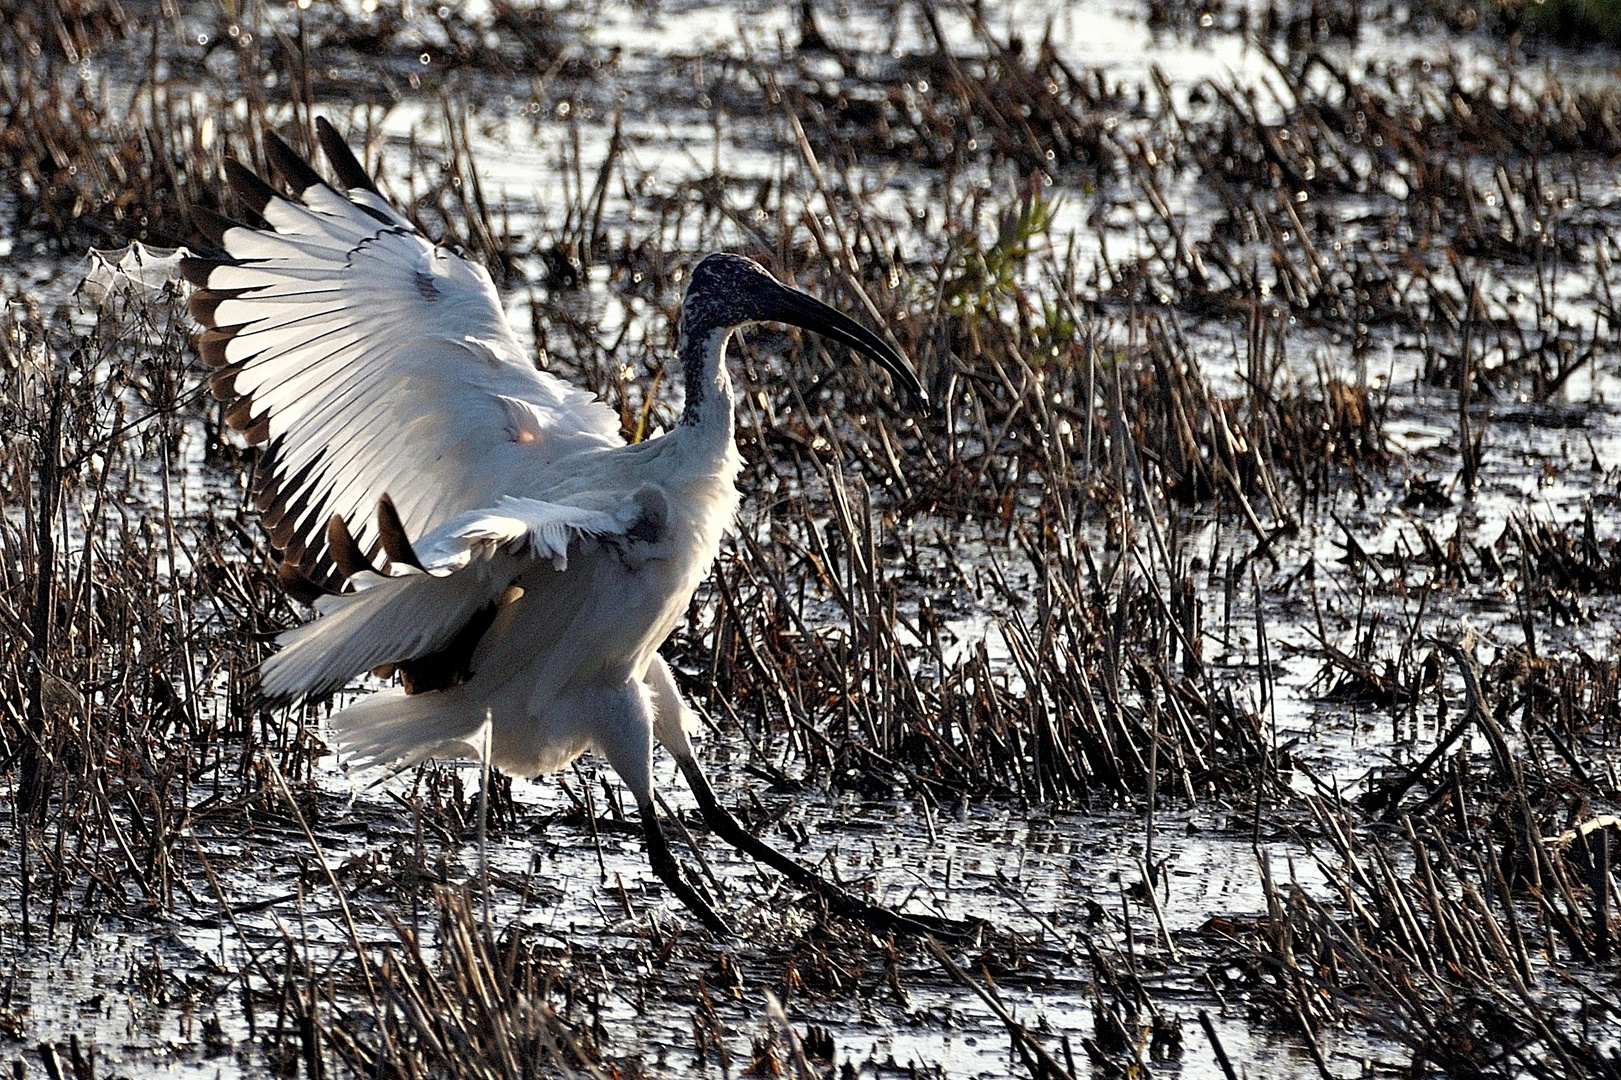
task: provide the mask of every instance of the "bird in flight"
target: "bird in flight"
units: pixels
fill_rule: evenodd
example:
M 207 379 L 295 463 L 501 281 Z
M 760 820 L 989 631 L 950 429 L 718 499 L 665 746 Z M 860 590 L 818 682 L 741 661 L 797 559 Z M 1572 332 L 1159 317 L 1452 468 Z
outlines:
M 403 767 L 432 756 L 474 758 L 528 777 L 562 768 L 589 748 L 605 757 L 635 797 L 653 871 L 714 933 L 729 933 L 708 899 L 684 877 L 664 837 L 653 803 L 652 757 L 655 741 L 673 755 L 711 828 L 735 846 L 822 896 L 829 909 L 880 929 L 951 931 L 955 923 L 891 911 L 856 897 L 751 835 L 720 803 L 693 751 L 694 717 L 659 650 L 710 568 L 738 508 L 734 397 L 725 351 L 733 329 L 760 321 L 791 324 L 833 338 L 879 362 L 902 391 L 921 403 L 924 393 L 908 360 L 881 336 L 736 254 L 711 254 L 695 266 L 682 304 L 676 360 L 684 380 L 685 404 L 673 431 L 626 445 L 617 416 L 601 401 L 541 370 L 522 352 L 486 270 L 454 249 L 433 243 L 385 199 L 338 133 L 322 118 L 316 132 L 338 182 L 330 185 L 279 137 L 267 133 L 264 152 L 282 191 L 235 161 L 226 161 L 227 181 L 255 218 L 253 225 L 202 214 L 214 255 L 184 261 L 192 314 L 205 329 L 196 340 L 230 424 L 262 448 L 253 491 L 290 592 L 314 605 L 318 617 L 285 633 L 260 670 L 261 693 L 272 704 L 321 698 L 368 671 L 398 673 L 400 685 L 362 697 L 331 717 L 336 740 L 355 761 Z

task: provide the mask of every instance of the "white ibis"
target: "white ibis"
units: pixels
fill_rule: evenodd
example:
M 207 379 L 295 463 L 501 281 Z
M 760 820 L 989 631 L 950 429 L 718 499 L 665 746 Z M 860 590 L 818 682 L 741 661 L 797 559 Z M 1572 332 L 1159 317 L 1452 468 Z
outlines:
M 733 844 L 821 895 L 832 909 L 882 929 L 951 930 L 942 920 L 898 914 L 858 899 L 751 835 L 721 806 L 693 752 L 692 715 L 659 651 L 713 562 L 738 506 L 733 387 L 724 356 L 733 329 L 754 322 L 788 323 L 832 338 L 879 361 L 903 391 L 921 401 L 923 392 L 909 362 L 882 337 L 736 254 L 710 254 L 695 267 L 683 302 L 677 348 L 686 396 L 678 427 L 666 434 L 627 446 L 611 409 L 535 366 L 519 347 L 487 271 L 457 251 L 429 241 L 382 196 L 334 128 L 320 119 L 318 137 L 341 186 L 330 186 L 276 135 L 266 135 L 266 156 L 286 195 L 233 160 L 226 163 L 230 185 L 263 224 L 248 225 L 204 214 L 218 256 L 185 261 L 200 346 L 230 424 L 264 447 L 253 490 L 290 591 L 313 602 L 319 617 L 285 633 L 260 671 L 263 697 L 277 703 L 320 698 L 375 668 L 397 672 L 402 685 L 367 695 L 331 717 L 337 740 L 354 760 L 404 766 L 430 756 L 481 758 L 508 772 L 530 776 L 561 768 L 590 748 L 605 756 L 636 799 L 653 870 L 714 933 L 728 932 L 711 905 L 683 876 L 663 837 L 653 802 L 652 757 L 655 740 L 674 756 L 712 828 Z

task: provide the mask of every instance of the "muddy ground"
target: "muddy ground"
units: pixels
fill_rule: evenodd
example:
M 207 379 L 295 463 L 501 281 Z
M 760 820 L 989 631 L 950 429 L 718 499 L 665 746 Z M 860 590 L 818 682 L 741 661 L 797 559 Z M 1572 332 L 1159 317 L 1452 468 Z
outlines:
M 20 1076 L 196 1076 L 1612 1076 L 1621 1075 L 1617 931 L 1621 426 L 1613 276 L 1621 209 L 1621 54 L 1602 44 L 1604 4 L 1465 4 L 743 3 L 148 3 L 141 0 L 0 0 L 0 470 L 0 952 L 0 1053 Z M 593 760 L 536 782 L 439 762 L 394 778 L 348 771 L 321 726 L 332 703 L 270 712 L 252 694 L 254 664 L 305 611 L 282 595 L 247 489 L 255 460 L 207 397 L 182 294 L 153 252 L 196 242 L 195 208 L 239 213 L 220 180 L 226 156 L 261 167 L 266 130 L 309 150 L 314 116 L 331 118 L 421 228 L 482 258 L 540 364 L 603 395 L 634 439 L 673 423 L 680 397 L 669 363 L 684 274 L 707 250 L 742 250 L 838 306 L 881 319 L 918 364 L 936 407 L 910 414 L 859 364 L 817 340 L 757 329 L 736 348 L 745 509 L 713 575 L 665 651 L 706 723 L 702 751 L 727 803 L 766 839 L 886 905 L 985 923 L 965 942 L 875 937 L 710 837 L 667 760 L 659 786 L 685 831 L 678 853 L 741 933 L 716 941 L 653 878 L 616 779 Z

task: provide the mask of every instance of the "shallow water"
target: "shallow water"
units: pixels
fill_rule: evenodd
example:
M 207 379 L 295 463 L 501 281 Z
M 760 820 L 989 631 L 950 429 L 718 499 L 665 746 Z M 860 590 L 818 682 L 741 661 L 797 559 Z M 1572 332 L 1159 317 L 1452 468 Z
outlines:
M 275 1053 L 263 1002 L 250 1022 L 241 991 L 266 956 L 318 970 L 347 953 L 352 931 L 371 948 L 396 947 L 393 918 L 433 934 L 427 881 L 464 883 L 481 897 L 492 928 L 523 927 L 599 993 L 590 1010 L 606 1029 L 605 1049 L 661 1075 L 743 1072 L 752 1040 L 769 1032 L 765 992 L 783 998 L 792 1025 L 827 1028 L 837 1064 L 862 1075 L 999 1076 L 1021 1068 L 992 1014 L 923 952 L 906 955 L 892 984 L 877 958 L 842 984 L 791 985 L 770 945 L 811 917 L 781 904 L 781 882 L 713 842 L 704 847 L 742 940 L 722 946 L 683 937 L 664 962 L 649 941 L 689 921 L 651 876 L 636 835 L 588 827 L 577 801 L 611 821 L 610 792 L 590 762 L 558 779 L 514 783 L 514 818 L 479 849 L 462 799 L 451 816 L 410 812 L 424 778 L 351 778 L 329 757 L 316 773 L 315 849 L 287 814 L 200 815 L 193 831 L 223 894 L 216 895 L 193 850 L 181 850 L 172 912 L 127 920 L 111 914 L 45 935 L 38 897 L 27 944 L 12 903 L 0 907 L 0 943 L 15 972 L 0 1009 L 30 1044 L 80 1037 L 105 1075 L 257 1076 Z M 1082 941 L 1104 942 L 1151 986 L 1153 1001 L 1182 1022 L 1183 1052 L 1153 1063 L 1154 1072 L 1189 1077 L 1221 1076 L 1195 1016 L 1207 1008 L 1230 1055 L 1252 1076 L 1312 1069 L 1300 1039 L 1250 1016 L 1265 1004 L 1220 997 L 1201 973 L 1234 951 L 1218 920 L 1255 920 L 1267 910 L 1258 864 L 1325 901 L 1334 897 L 1305 840 L 1289 833 L 1290 816 L 1204 793 L 1193 803 L 1166 794 L 1149 823 L 1145 805 L 1095 805 L 1060 812 L 1007 800 L 950 804 L 813 787 L 796 795 L 762 790 L 742 742 L 710 734 L 705 752 L 727 802 L 746 806 L 749 791 L 782 819 L 767 838 L 884 902 L 957 917 L 981 917 L 1025 943 L 1027 956 L 999 978 L 1003 1000 L 1033 1030 L 1068 1036 L 1081 1071 L 1099 989 Z M 1424 752 L 1443 726 L 1429 705 L 1395 720 L 1388 709 L 1324 700 L 1319 648 L 1352 640 L 1374 607 L 1397 629 L 1427 585 L 1425 569 L 1357 571 L 1379 578 L 1369 600 L 1339 568 L 1345 527 L 1367 551 L 1422 548 L 1417 529 L 1493 543 L 1513 514 L 1572 521 L 1597 493 L 1611 499 L 1621 452 L 1621 366 L 1604 350 L 1548 403 L 1498 397 L 1476 409 L 1488 433 L 1480 494 L 1433 510 L 1407 505 L 1403 480 L 1435 479 L 1450 491 L 1456 468 L 1456 395 L 1421 385 L 1413 348 L 1353 359 L 1342 344 L 1301 329 L 1289 339 L 1290 377 L 1306 382 L 1318 365 L 1392 392 L 1384 434 L 1397 459 L 1386 482 L 1321 501 L 1229 603 L 1219 566 L 1253 541 L 1234 520 L 1212 520 L 1184 539 L 1210 629 L 1204 661 L 1222 670 L 1300 766 L 1287 777 L 1301 795 L 1325 786 L 1354 795 L 1398 750 Z M 558 15 L 570 53 L 601 65 L 596 77 L 538 86 L 533 73 L 439 72 L 433 32 L 423 33 L 424 69 L 471 102 L 470 155 L 507 228 L 532 239 L 554 234 L 609 150 L 614 110 L 622 110 L 627 172 L 646 186 L 608 211 L 615 229 L 646 231 L 649 193 L 689 198 L 689 183 L 723 172 L 729 198 L 783 175 L 794 154 L 777 113 L 721 114 L 706 93 L 718 68 L 759 58 L 768 69 L 799 29 L 791 6 L 607 3 Z M 1162 69 L 1180 101 L 1200 80 L 1263 80 L 1268 65 L 1237 33 L 1155 33 L 1131 6 L 1037 2 L 984 5 L 993 32 L 1050 41 L 1069 64 L 1133 86 Z M 996 625 L 1008 613 L 987 581 L 991 561 L 1011 579 L 1026 569 L 1018 548 L 963 529 L 953 537 L 980 581 L 945 605 L 953 663 L 982 644 L 1015 693 L 1024 688 Z M 1114 257 L 1148 252 L 1139 192 L 1056 177 L 1050 189 L 1062 199 L 1049 244 L 1092 253 L 1101 227 Z M 1510 580 L 1493 589 L 1435 591 L 1426 619 L 1473 627 L 1487 661 L 1521 636 Z M 385 190 L 415 190 L 409 140 L 444 140 L 441 103 L 423 93 L 376 118 Z M 909 6 L 895 19 L 818 11 L 828 38 L 861 49 L 868 64 L 928 47 L 925 27 Z M 194 421 L 180 436 L 167 499 L 176 515 L 241 496 L 236 477 L 204 462 L 205 435 Z M 582 290 L 560 300 L 604 345 L 645 326 L 599 262 Z M 19 251 L 0 238 L 0 286 L 64 302 L 79 278 L 76 263 Z M 1366 1031 L 1322 1029 L 1317 1037 L 1336 1075 L 1364 1075 L 1407 1062 L 1406 1053 Z M 1588 595 L 1582 622 L 1541 628 L 1544 649 L 1613 651 L 1621 600 Z M 712 994 L 732 1061 L 697 1060 L 695 986 L 724 953 L 740 976 Z M 938 177 L 913 166 L 879 166 L 863 177 L 876 205 L 923 206 L 938 193 Z M 1217 321 L 1188 327 L 1214 386 L 1242 387 L 1237 335 Z M 1551 311 L 1575 326 L 1597 323 L 1607 303 L 1583 268 L 1564 267 Z M 1345 62 L 1423 58 L 1436 42 L 1376 27 L 1345 53 Z M 544 277 L 539 260 L 526 260 L 506 293 L 515 330 L 527 336 Z M 128 57 L 83 64 L 84 82 L 117 99 L 137 92 Z M 1257 592 L 1275 678 L 1263 710 L 1257 687 Z M 1605 220 L 1616 195 L 1594 168 L 1580 211 Z M 1533 292 L 1539 268 L 1513 267 L 1492 280 L 1493 295 Z M 967 54 L 979 47 L 961 12 L 941 11 L 943 30 Z M 693 804 L 664 761 L 660 790 L 694 825 Z M 1177 210 L 1197 227 L 1211 212 L 1203 192 L 1180 190 Z M 436 783 L 478 789 L 477 767 L 437 766 Z M 777 735 L 764 755 L 773 768 L 797 769 L 787 741 Z M 1142 890 L 1146 860 L 1165 864 L 1155 909 Z M 767 492 L 746 492 L 743 530 L 759 527 Z M 218 31 L 213 14 L 180 18 L 187 40 Z M 156 476 L 132 488 L 147 513 L 165 498 Z M 888 527 L 926 537 L 955 526 L 926 518 Z M 1480 41 L 1443 42 L 1479 65 L 1493 62 Z M 334 900 L 322 863 L 346 882 L 349 915 Z M 267 23 L 296 24 L 292 7 L 264 12 Z M 716 229 L 723 241 L 752 241 L 735 223 Z M 21 876 L 16 845 L 4 852 L 9 880 Z M 652 375 L 637 361 L 621 374 L 632 385 Z M 1617 535 L 1614 515 L 1598 516 L 1599 539 Z M 1310 567 L 1321 569 L 1298 588 L 1278 588 Z M 1008 177 L 976 174 L 968 181 L 994 189 Z M 213 53 L 206 69 L 223 80 L 229 69 Z M 806 610 L 836 620 L 827 602 Z

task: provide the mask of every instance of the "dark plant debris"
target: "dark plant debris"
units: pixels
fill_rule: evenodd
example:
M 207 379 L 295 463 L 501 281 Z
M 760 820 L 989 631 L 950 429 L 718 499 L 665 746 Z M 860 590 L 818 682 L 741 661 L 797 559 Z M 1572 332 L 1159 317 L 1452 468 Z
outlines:
M 1616 936 L 1621 690 L 1616 655 L 1621 570 L 1612 280 L 1621 83 L 1528 47 L 1616 39 L 1609 4 L 1146 3 L 1134 14 L 1156 43 L 1242 43 L 1245 65 L 1207 79 L 1079 66 L 1056 30 L 928 0 L 885 6 L 889 39 L 815 1 L 794 5 L 796 32 L 719 51 L 598 46 L 569 10 L 538 4 L 225 4 L 194 12 L 154 0 L 0 0 L 0 388 L 0 799 L 9 810 L 0 940 L 22 964 L 132 936 L 144 943 L 116 975 L 118 999 L 182 1032 L 140 1052 L 284 1076 L 867 1075 L 1018 1068 L 1034 1077 L 1139 1076 L 1178 1064 L 1236 1075 L 1223 1035 L 1240 1024 L 1280 1041 L 1318 1073 L 1621 1076 Z M 316 115 L 336 122 L 413 221 L 487 263 L 544 364 L 600 393 L 635 439 L 672 424 L 679 408 L 667 371 L 684 273 L 700 252 L 729 247 L 886 328 L 924 373 L 934 410 L 913 416 L 826 344 L 759 329 L 736 343 L 746 516 L 666 653 L 709 724 L 707 748 L 745 825 L 916 911 L 990 920 L 968 945 L 876 938 L 778 880 L 726 864 L 679 806 L 691 873 L 744 920 L 742 941 L 710 942 L 652 891 L 618 788 L 585 766 L 536 788 L 439 764 L 355 793 L 338 779 L 315 707 L 271 713 L 246 690 L 274 634 L 305 615 L 277 586 L 269 543 L 243 497 L 255 464 L 204 393 L 177 282 L 72 291 L 87 247 L 196 244 L 197 211 L 245 214 L 222 194 L 228 156 L 259 170 L 266 131 L 308 151 Z M 94 1076 L 105 1057 L 3 989 L 0 1024 L 16 1072 Z M 1004 1057 L 910 1063 L 847 1049 L 880 1028 L 974 1033 Z M 1016 823 L 971 851 L 976 814 Z M 514 184 L 504 153 L 548 171 Z M 1066 856 L 1021 847 L 1047 827 Z M 98 988 L 79 1012 L 114 1015 Z M 663 152 L 681 129 L 686 172 Z

